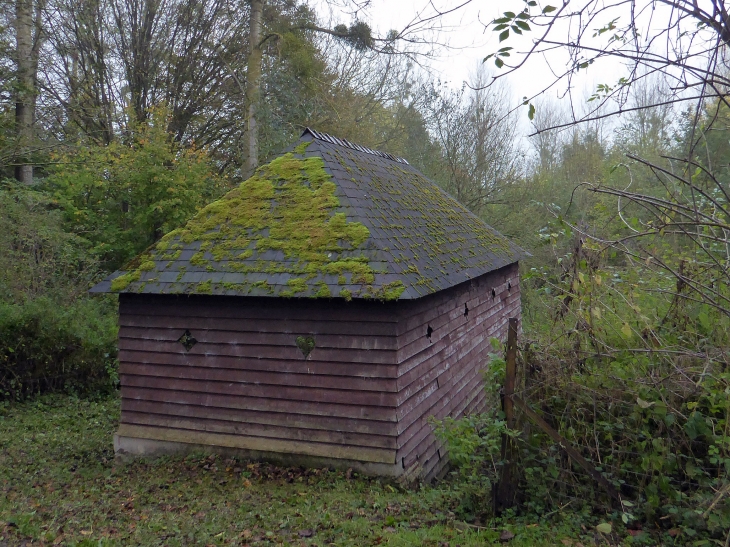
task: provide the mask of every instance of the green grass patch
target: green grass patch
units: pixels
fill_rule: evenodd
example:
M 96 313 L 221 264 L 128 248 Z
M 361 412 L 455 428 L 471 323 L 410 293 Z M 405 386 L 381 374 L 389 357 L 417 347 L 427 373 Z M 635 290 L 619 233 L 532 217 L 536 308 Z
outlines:
M 281 468 L 265 464 L 201 455 L 119 463 L 113 456 L 112 437 L 119 418 L 119 399 L 115 396 L 90 400 L 51 394 L 29 402 L 0 405 L 0 544 L 18 545 L 26 541 L 66 545 L 312 545 L 474 546 L 497 544 L 505 527 L 515 534 L 509 546 L 594 544 L 582 539 L 579 525 L 571 522 L 494 524 L 477 527 L 459 522 L 451 511 L 458 502 L 448 485 L 406 491 L 389 482 L 325 469 Z

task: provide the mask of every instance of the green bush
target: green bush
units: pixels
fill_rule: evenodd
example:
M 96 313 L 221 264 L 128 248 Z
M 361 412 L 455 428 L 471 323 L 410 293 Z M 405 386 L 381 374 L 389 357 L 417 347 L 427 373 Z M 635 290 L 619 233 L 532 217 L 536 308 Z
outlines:
M 80 392 L 109 388 L 116 384 L 116 298 L 89 297 L 87 290 L 100 273 L 83 240 L 62 230 L 60 213 L 43 193 L 22 187 L 11 181 L 1 181 L 0 186 L 0 314 L 0 399 L 19 399 L 38 392 L 62 389 Z
M 45 296 L 20 304 L 0 303 L 0 398 L 17 399 L 41 392 L 53 390 L 62 390 L 83 393 L 91 391 L 103 391 L 113 388 L 117 382 L 116 363 L 116 302 L 111 298 L 78 298 L 69 306 L 62 306 L 55 300 Z
M 461 517 L 469 520 L 490 512 L 493 488 L 500 476 L 500 471 L 504 463 L 501 458 L 502 436 L 508 432 L 504 414 L 501 408 L 500 394 L 505 378 L 505 360 L 497 354 L 491 354 L 484 381 L 487 401 L 487 408 L 484 412 L 455 419 L 448 417 L 443 420 L 432 420 L 436 436 L 446 446 L 455 481 L 452 486 L 458 493 L 459 505 L 456 509 L 457 514 Z M 493 338 L 491 342 L 494 349 L 501 348 L 501 342 Z

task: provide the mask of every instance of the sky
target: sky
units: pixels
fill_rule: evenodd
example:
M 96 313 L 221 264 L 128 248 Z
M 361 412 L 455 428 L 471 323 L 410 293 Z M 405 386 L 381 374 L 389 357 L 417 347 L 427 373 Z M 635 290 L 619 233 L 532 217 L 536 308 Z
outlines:
M 522 0 L 474 0 L 461 8 L 438 19 L 439 30 L 421 35 L 434 38 L 445 46 L 435 49 L 433 58 L 424 61 L 434 75 L 449 83 L 454 88 L 459 88 L 475 71 L 486 55 L 500 47 L 496 33 L 491 30 L 489 23 L 508 9 L 517 12 L 525 6 Z M 384 35 L 391 29 L 402 30 L 420 16 L 427 17 L 436 13 L 435 9 L 445 11 L 460 5 L 465 0 L 371 0 L 369 7 L 357 16 L 370 24 L 376 34 Z M 536 58 L 515 74 L 506 79 L 516 102 L 540 92 L 546 84 L 554 78 L 552 70 L 565 69 L 567 56 L 557 52 L 546 59 Z M 609 66 L 604 66 L 578 77 L 574 83 L 580 93 L 588 94 L 594 90 L 597 81 L 605 82 L 609 79 L 618 79 L 623 71 L 618 63 L 614 62 Z M 510 45 L 530 47 L 530 36 L 524 36 L 513 44 L 510 40 Z M 343 12 L 334 12 L 333 17 L 342 19 L 334 22 L 350 22 L 352 17 Z M 500 72 L 491 60 L 486 63 L 495 75 Z M 549 94 L 550 98 L 559 99 L 562 95 L 561 90 Z
M 423 61 L 433 75 L 456 89 L 474 73 L 486 55 L 499 48 L 498 33 L 491 30 L 490 22 L 507 10 L 519 13 L 525 5 L 523 0 L 473 0 L 460 8 L 438 18 L 438 29 L 430 33 L 421 33 L 421 36 L 434 39 L 444 45 L 435 49 L 432 58 Z M 459 6 L 465 0 L 370 0 L 368 7 L 356 16 L 369 23 L 376 35 L 384 35 L 391 29 L 401 30 L 418 19 L 435 15 L 437 10 L 444 12 Z M 555 79 L 554 73 L 566 70 L 568 57 L 564 51 L 556 51 L 548 56 L 534 57 L 523 67 L 515 73 L 504 78 L 513 98 L 513 105 L 519 105 L 524 97 L 531 97 L 540 92 Z M 573 80 L 574 97 L 584 104 L 587 97 L 594 92 L 598 83 L 614 83 L 627 72 L 615 59 L 607 59 L 599 66 L 594 65 L 578 74 Z M 544 98 L 558 103 L 567 101 L 564 86 L 547 92 Z M 526 50 L 531 44 L 530 33 L 508 43 L 517 49 Z M 353 16 L 345 12 L 333 10 L 331 16 L 334 23 L 350 23 Z M 518 117 L 525 135 L 531 130 L 525 107 Z M 493 75 L 502 72 L 490 60 L 486 63 Z M 540 0 L 541 7 L 548 4 L 558 5 L 562 0 Z M 320 0 L 314 5 L 331 6 L 324 0 Z

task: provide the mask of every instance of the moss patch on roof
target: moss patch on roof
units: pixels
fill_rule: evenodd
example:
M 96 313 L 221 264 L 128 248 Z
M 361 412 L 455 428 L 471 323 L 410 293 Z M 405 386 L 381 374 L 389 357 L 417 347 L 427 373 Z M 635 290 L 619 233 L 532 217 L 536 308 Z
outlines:
M 258 170 L 249 180 L 200 212 L 183 227 L 168 234 L 120 272 L 98 285 L 93 291 L 142 292 L 161 294 L 202 294 L 392 300 L 418 298 L 456 285 L 513 263 L 527 254 L 478 218 L 407 163 L 345 142 L 305 133 L 297 146 Z
M 296 296 L 306 292 L 315 297 L 333 297 L 328 286 L 321 281 L 312 285 L 313 280 L 324 275 L 337 275 L 340 279 L 349 274 L 351 284 L 373 284 L 375 271 L 369 264 L 370 258 L 356 252 L 370 236 L 368 228 L 361 223 L 348 221 L 344 213 L 334 211 L 340 204 L 335 192 L 336 188 L 320 156 L 301 157 L 309 143 L 305 142 L 261 168 L 249 179 L 221 199 L 207 206 L 183 227 L 167 234 L 155 245 L 128 265 L 127 272 L 112 281 L 111 291 L 124 291 L 133 283 L 139 281 L 143 272 L 154 270 L 156 261 L 176 261 L 183 250 L 194 244 L 198 249 L 189 259 L 190 264 L 213 272 L 290 274 L 281 296 Z M 194 292 L 208 294 L 212 293 L 216 284 L 230 291 L 232 284 L 208 280 L 198 282 Z M 252 262 L 247 260 L 268 251 L 278 254 L 279 258 Z M 396 299 L 400 294 L 397 289 L 382 292 L 382 299 Z M 260 280 L 250 288 L 264 288 Z M 237 284 L 236 291 L 240 290 L 246 282 Z M 377 294 L 377 290 L 365 290 L 369 294 Z

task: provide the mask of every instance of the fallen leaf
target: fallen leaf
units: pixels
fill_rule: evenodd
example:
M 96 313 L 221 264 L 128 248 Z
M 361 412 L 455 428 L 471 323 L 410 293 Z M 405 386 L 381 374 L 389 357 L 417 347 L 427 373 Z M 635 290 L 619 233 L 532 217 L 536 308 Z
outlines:
M 500 537 L 500 541 L 505 542 L 509 541 L 515 537 L 515 536 L 512 532 L 508 530 L 504 530 L 501 534 Z
M 671 537 L 676 537 L 681 534 L 681 530 L 677 528 L 673 528 L 669 530 L 668 533 Z
M 252 534 L 252 533 L 250 530 L 246 529 L 242 531 L 240 535 L 245 539 L 247 539 L 251 538 Z
M 300 537 L 304 537 L 308 538 L 313 536 L 313 531 L 310 529 L 299 530 L 298 534 Z
M 612 531 L 612 525 L 609 523 L 604 523 L 597 524 L 596 529 L 597 531 L 604 534 L 610 534 Z
M 396 532 L 396 529 L 394 527 L 390 526 L 385 526 L 383 530 L 386 532 L 392 533 Z
M 573 545 L 573 541 L 570 539 L 566 538 L 561 540 L 561 543 L 566 546 L 569 547 Z
M 81 530 L 81 532 L 80 533 L 85 536 L 91 535 L 92 532 L 88 530 Z

